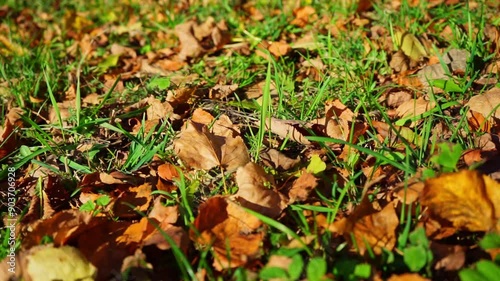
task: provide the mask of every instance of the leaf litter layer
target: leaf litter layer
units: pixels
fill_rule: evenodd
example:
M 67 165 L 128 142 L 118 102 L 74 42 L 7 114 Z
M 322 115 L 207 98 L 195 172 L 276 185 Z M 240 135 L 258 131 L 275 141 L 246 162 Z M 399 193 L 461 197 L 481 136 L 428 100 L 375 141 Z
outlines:
M 500 87 L 498 75 L 500 20 L 496 1 L 413 0 L 305 1 L 128 1 L 116 0 L 68 4 L 60 1 L 19 5 L 12 0 L 0 7 L 0 96 L 3 105 L 0 132 L 0 148 L 2 212 L 1 281 L 13 276 L 30 280 L 60 279 L 65 280 L 210 280 L 215 279 L 260 280 L 435 280 L 496 280 L 500 209 L 498 160 Z

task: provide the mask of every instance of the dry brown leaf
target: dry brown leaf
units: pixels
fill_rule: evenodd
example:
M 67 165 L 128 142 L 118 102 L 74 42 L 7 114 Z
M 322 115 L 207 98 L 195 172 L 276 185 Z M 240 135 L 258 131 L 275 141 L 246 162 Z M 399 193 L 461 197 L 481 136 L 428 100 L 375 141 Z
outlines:
M 272 218 L 276 218 L 286 206 L 285 200 L 281 194 L 274 190 L 274 178 L 266 173 L 263 168 L 252 162 L 250 162 L 239 168 L 236 173 L 236 181 L 238 188 L 238 192 L 233 196 L 242 206 L 250 209 Z
M 407 185 L 409 186 L 403 185 L 395 189 L 395 196 L 401 203 L 406 204 L 411 204 L 416 201 L 417 201 L 424 187 L 425 186 L 423 182 L 417 182 L 415 183 Z
M 284 139 L 289 139 L 302 144 L 309 145 L 310 141 L 305 138 L 305 134 L 308 132 L 305 129 L 301 128 L 301 123 L 297 121 L 291 120 L 284 120 L 273 118 L 266 120 L 266 129 Z
M 226 85 L 222 85 L 218 84 L 209 90 L 209 98 L 214 99 L 222 99 L 226 97 L 235 92 L 238 88 L 238 84 Z
M 435 103 L 425 100 L 421 97 L 416 100 L 410 100 L 403 103 L 396 109 L 397 115 L 402 118 L 409 117 L 414 117 L 424 113 L 430 110 L 435 107 Z M 416 126 L 417 122 L 418 121 L 414 121 L 410 127 Z
M 272 42 L 268 48 L 269 52 L 273 55 L 278 58 L 279 57 L 287 55 L 291 50 L 291 48 L 289 44 L 285 42 L 281 41 L 277 42 Z
M 307 200 L 311 192 L 315 189 L 318 184 L 318 180 L 313 174 L 304 171 L 299 178 L 295 180 L 288 194 L 289 200 L 288 204 L 291 204 L 298 201 L 298 202 Z
M 158 190 L 166 191 L 167 192 L 171 192 L 177 189 L 177 186 L 172 182 L 175 180 L 179 179 L 179 173 L 175 166 L 171 164 L 168 163 L 160 165 L 157 169 L 158 177 L 157 185 L 156 186 Z
M 445 174 L 439 177 L 427 180 L 420 200 L 423 205 L 428 207 L 431 215 L 443 220 L 449 221 L 458 229 L 470 231 L 489 231 L 494 230 L 498 231 L 498 218 L 500 218 L 500 184 L 485 175 L 482 175 L 477 171 L 462 170 L 461 172 Z
M 191 20 L 178 25 L 175 28 L 175 32 L 179 40 L 181 45 L 181 49 L 179 53 L 179 57 L 182 61 L 186 61 L 190 58 L 196 58 L 205 52 L 204 48 L 201 45 L 196 38 L 193 33 L 193 29 L 196 25 L 196 22 Z
M 437 270 L 443 269 L 447 271 L 455 271 L 459 270 L 464 266 L 466 259 L 466 254 L 465 250 L 468 248 L 466 246 L 454 245 L 443 244 L 433 241 L 432 240 L 430 247 L 434 255 L 434 259 L 437 261 L 433 267 Z
M 195 219 L 194 224 L 196 231 L 191 230 L 190 235 L 191 239 L 202 246 L 207 246 L 211 245 L 214 251 L 214 266 L 216 270 L 221 270 L 229 268 L 241 267 L 260 256 L 262 244 L 265 234 L 265 227 L 261 221 L 247 212 L 237 204 L 223 197 L 217 196 L 209 199 L 200 206 L 197 218 Z
M 199 92 L 198 86 L 195 86 L 191 87 L 185 87 L 174 90 L 169 90 L 167 93 L 166 101 L 170 103 L 174 107 L 179 104 L 186 103 L 187 103 L 192 99 L 199 95 L 200 90 Z
M 147 120 L 151 120 L 168 118 L 173 112 L 173 107 L 167 102 L 162 102 L 153 96 L 151 96 L 147 98 L 147 103 L 149 106 L 146 111 L 147 116 Z
M 187 126 L 180 134 L 178 139 L 174 140 L 174 149 L 181 160 L 188 166 L 194 168 L 207 170 L 219 166 L 231 171 L 239 167 L 244 165 L 250 161 L 247 149 L 241 136 L 224 136 L 218 135 L 209 131 L 206 125 L 201 124 L 188 121 Z
M 15 128 L 13 124 L 7 119 L 6 119 L 3 127 L 0 127 L 0 159 L 4 158 L 15 150 L 19 144 L 17 142 L 17 135 L 15 132 Z
M 300 158 L 298 157 L 294 159 L 291 158 L 287 156 L 278 150 L 272 148 L 268 148 L 260 152 L 260 158 L 263 162 L 266 165 L 275 169 L 278 169 L 286 171 L 292 168 L 300 162 Z
M 126 190 L 121 192 L 116 199 L 109 204 L 109 208 L 112 208 L 114 216 L 121 218 L 132 218 L 140 216 L 136 211 L 144 212 L 148 210 L 152 197 L 151 193 L 152 187 L 150 183 L 145 183 L 141 185 L 134 187 L 130 187 Z M 133 207 L 128 206 L 132 205 Z
M 157 226 L 173 240 L 177 246 L 185 252 L 187 252 L 189 241 L 188 233 L 181 227 L 173 225 L 177 222 L 179 215 L 179 206 L 164 206 L 160 197 L 155 200 L 152 210 L 147 217 L 155 221 Z M 153 231 L 144 236 L 142 243 L 146 246 L 155 244 L 159 249 L 164 250 L 172 248 L 168 241 L 163 237 L 163 233 L 155 227 Z
M 316 20 L 317 18 L 316 12 L 314 8 L 310 6 L 304 6 L 293 10 L 293 13 L 295 17 L 295 19 L 291 21 L 291 24 L 296 26 L 303 27 L 308 23 Z
M 388 107 L 395 108 L 399 107 L 402 104 L 411 100 L 412 100 L 413 96 L 414 95 L 407 91 L 391 91 L 385 95 L 385 102 Z
M 390 251 L 394 248 L 396 241 L 396 229 L 400 223 L 393 204 L 391 203 L 378 212 L 369 201 L 365 198 L 361 203 L 346 220 L 345 227 L 342 232 L 343 232 L 345 237 L 351 244 L 355 242 L 360 254 L 364 255 L 368 246 L 372 249 L 374 253 L 378 255 L 382 253 L 382 247 Z M 354 239 L 356 241 L 352 241 L 351 234 Z
M 500 88 L 495 87 L 480 95 L 473 96 L 466 105 L 469 106 L 470 110 L 477 112 L 483 115 L 484 119 L 491 120 L 493 116 L 495 118 L 500 118 L 500 107 L 498 106 L 500 103 Z M 469 118 L 473 116 L 469 113 L 467 115 Z
M 33 230 L 28 230 L 22 235 L 24 236 L 22 246 L 25 250 L 41 243 L 43 237 L 47 235 L 53 238 L 53 243 L 57 246 L 66 244 L 71 239 L 77 236 L 99 222 L 98 218 L 92 217 L 91 213 L 87 212 L 83 212 L 76 210 L 66 210 L 57 213 L 51 217 L 47 219 L 37 221 L 29 228 Z

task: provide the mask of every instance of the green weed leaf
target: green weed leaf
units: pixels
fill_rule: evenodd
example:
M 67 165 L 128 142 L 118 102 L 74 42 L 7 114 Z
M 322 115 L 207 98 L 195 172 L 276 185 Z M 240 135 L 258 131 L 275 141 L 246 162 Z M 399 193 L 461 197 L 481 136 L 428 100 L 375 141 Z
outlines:
M 318 281 L 322 279 L 322 277 L 326 274 L 327 266 L 326 262 L 323 258 L 315 257 L 317 258 L 312 258 L 309 262 L 306 270 L 307 274 L 307 279 L 311 281 Z

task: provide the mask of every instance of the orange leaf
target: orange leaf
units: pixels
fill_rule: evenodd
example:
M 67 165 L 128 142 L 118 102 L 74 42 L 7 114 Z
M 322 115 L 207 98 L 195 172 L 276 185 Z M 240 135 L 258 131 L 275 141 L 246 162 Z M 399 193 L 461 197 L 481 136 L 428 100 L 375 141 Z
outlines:
M 428 207 L 432 215 L 450 222 L 457 228 L 469 231 L 483 231 L 498 230 L 497 222 L 500 215 L 500 184 L 489 177 L 481 174 L 476 171 L 463 170 L 459 172 L 446 174 L 439 177 L 427 180 L 420 200 L 422 204 Z

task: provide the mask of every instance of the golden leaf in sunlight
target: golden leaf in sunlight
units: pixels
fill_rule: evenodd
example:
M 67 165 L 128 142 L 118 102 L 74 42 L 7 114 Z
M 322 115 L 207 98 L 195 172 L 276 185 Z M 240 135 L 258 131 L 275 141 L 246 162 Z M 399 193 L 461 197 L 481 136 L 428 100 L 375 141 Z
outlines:
M 276 218 L 286 206 L 285 200 L 282 194 L 274 190 L 274 178 L 266 173 L 263 168 L 252 162 L 250 162 L 239 168 L 236 173 L 236 182 L 238 186 L 238 191 L 234 196 L 236 201 L 238 201 L 242 206 L 250 209 L 269 217 Z
M 185 165 L 197 169 L 201 169 L 208 170 L 215 167 L 220 166 L 230 171 L 244 165 L 250 161 L 247 149 L 242 138 L 238 135 L 234 135 L 237 133 L 233 128 L 226 126 L 216 126 L 211 133 L 206 125 L 188 121 L 187 125 L 174 142 L 174 149 Z
M 462 170 L 461 172 L 445 174 L 439 177 L 430 179 L 425 182 L 425 186 L 420 199 L 422 205 L 427 206 L 432 216 L 451 222 L 453 226 L 461 230 L 474 231 L 499 231 L 498 220 L 500 216 L 500 184 L 489 177 L 481 174 L 477 171 Z
M 406 56 L 410 57 L 413 61 L 418 61 L 424 57 L 428 56 L 428 53 L 424 46 L 418 38 L 412 34 L 407 32 L 404 33 L 400 32 L 396 32 L 394 36 L 394 40 L 400 49 Z
M 198 217 L 194 221 L 195 230 L 190 230 L 190 235 L 191 239 L 200 245 L 206 247 L 211 246 L 214 251 L 214 266 L 218 271 L 228 268 L 240 267 L 259 257 L 261 252 L 262 244 L 265 234 L 265 226 L 259 219 L 245 211 L 242 207 L 224 197 L 218 196 L 209 199 L 199 207 Z

